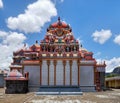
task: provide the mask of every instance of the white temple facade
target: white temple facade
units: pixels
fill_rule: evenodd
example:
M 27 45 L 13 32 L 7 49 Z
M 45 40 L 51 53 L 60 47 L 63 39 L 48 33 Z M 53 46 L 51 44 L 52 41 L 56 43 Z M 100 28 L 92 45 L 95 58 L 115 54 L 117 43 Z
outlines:
M 74 86 L 78 87 L 83 91 L 99 91 L 103 89 L 104 85 L 104 76 L 100 75 L 105 73 L 105 62 L 101 64 L 98 65 L 96 61 L 93 57 L 93 53 L 88 51 L 89 50 L 84 49 L 74 37 L 71 27 L 69 25 L 62 21 L 58 17 L 58 21 L 50 25 L 47 29 L 47 31 L 43 40 L 41 40 L 40 45 L 36 40 L 36 44 L 34 44 L 27 49 L 22 49 L 18 51 L 14 52 L 13 62 L 10 67 L 12 71 L 12 69 L 18 69 L 23 75 L 28 72 L 29 76 L 29 87 L 31 88 L 38 87 L 70 87 Z M 101 79 L 103 80 L 101 83 Z

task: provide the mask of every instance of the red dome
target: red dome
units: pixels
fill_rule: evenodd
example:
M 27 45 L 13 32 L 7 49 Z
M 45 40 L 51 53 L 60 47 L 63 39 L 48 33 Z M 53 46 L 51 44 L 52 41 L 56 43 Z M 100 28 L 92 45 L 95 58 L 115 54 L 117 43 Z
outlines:
M 51 25 L 53 27 L 61 27 L 66 28 L 67 26 L 67 24 L 66 23 L 62 21 L 63 22 L 59 21 L 61 22 L 56 22 Z
M 70 26 L 66 23 L 65 22 L 60 20 L 60 17 L 58 17 L 58 21 L 54 23 L 53 23 L 47 28 L 47 32 L 52 31 L 53 34 L 53 31 L 56 32 L 56 29 L 61 29 L 63 31 L 72 32 L 72 30 Z
M 68 24 L 67 24 L 63 21 L 60 20 L 60 17 L 58 17 L 58 21 L 50 25 L 53 27 L 61 27 L 65 28 L 68 27 Z

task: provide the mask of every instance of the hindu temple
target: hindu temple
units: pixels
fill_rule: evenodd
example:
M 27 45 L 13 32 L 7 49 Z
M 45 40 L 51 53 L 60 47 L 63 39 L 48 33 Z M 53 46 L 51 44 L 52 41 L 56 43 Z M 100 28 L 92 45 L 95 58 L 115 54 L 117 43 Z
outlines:
M 104 83 L 105 77 L 104 79 L 105 69 L 106 65 L 105 62 L 99 64 L 93 56 L 93 52 L 91 52 L 84 48 L 82 46 L 74 36 L 72 29 L 67 23 L 63 21 L 58 16 L 58 20 L 50 25 L 49 26 L 46 30 L 46 33 L 43 40 L 40 40 L 40 42 L 36 41 L 33 45 L 28 48 L 23 47 L 22 49 L 17 51 L 13 53 L 13 62 L 10 66 L 10 70 L 17 69 L 24 77 L 25 73 L 27 73 L 28 79 L 28 89 L 32 88 L 49 87 L 54 87 L 52 88 L 61 87 L 79 87 L 83 92 L 86 91 L 99 91 L 103 89 L 104 87 Z

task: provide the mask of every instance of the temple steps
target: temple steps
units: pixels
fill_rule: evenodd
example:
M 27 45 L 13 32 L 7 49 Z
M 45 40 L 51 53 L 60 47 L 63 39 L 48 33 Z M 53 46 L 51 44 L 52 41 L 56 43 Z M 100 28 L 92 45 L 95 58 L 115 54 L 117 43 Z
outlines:
M 82 95 L 83 94 L 80 88 L 76 86 L 65 86 L 67 87 L 59 86 L 51 86 L 53 87 L 48 86 L 46 87 L 40 87 L 39 91 L 35 93 L 37 94 L 35 95 Z

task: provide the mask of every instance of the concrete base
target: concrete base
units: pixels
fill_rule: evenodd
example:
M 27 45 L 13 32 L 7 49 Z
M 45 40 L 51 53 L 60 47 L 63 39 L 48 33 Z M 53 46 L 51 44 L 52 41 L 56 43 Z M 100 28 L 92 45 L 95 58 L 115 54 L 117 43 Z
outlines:
M 28 88 L 29 92 L 35 92 L 39 91 L 40 86 L 38 85 L 30 85 Z
M 96 90 L 95 91 L 95 86 L 80 86 L 81 91 L 84 92 L 95 92 Z
M 5 93 L 8 94 L 14 94 L 27 93 L 28 91 L 28 80 L 6 80 L 6 86 Z
M 29 92 L 35 92 L 39 94 L 41 94 L 39 93 L 43 94 L 47 92 L 47 94 L 59 94 L 59 91 L 62 95 L 63 93 L 66 94 L 67 94 L 68 91 L 68 95 L 70 91 L 71 94 L 74 94 L 75 91 L 77 95 L 77 92 L 96 92 L 95 87 L 96 86 L 79 86 L 81 87 L 77 86 L 39 86 L 35 85 L 37 86 L 29 86 Z M 65 91 L 66 93 L 64 93 Z
M 0 88 L 3 88 L 4 86 L 4 74 L 0 74 Z
M 40 87 L 39 91 L 35 93 L 37 94 L 35 95 L 80 95 L 84 94 L 82 93 L 80 88 L 75 86 L 70 87 L 70 86 L 63 87 L 61 86 L 56 86 L 58 87 L 52 86 L 54 87 Z
M 82 95 L 84 93 L 82 92 L 36 92 L 36 95 Z

